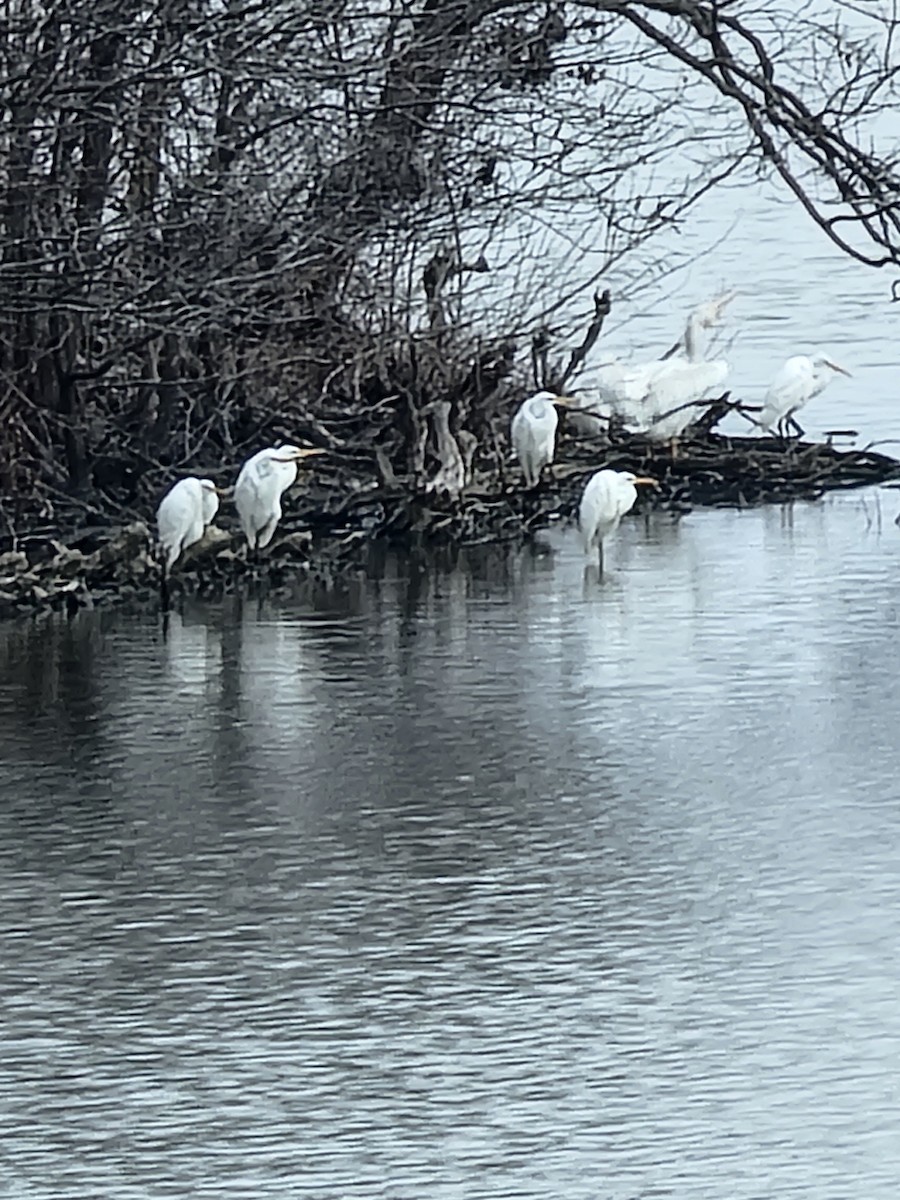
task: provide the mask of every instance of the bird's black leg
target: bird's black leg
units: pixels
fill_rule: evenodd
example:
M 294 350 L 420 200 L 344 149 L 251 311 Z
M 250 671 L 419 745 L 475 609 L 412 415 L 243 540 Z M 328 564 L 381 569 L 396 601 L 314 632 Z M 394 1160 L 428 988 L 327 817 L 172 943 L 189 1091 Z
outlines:
M 604 551 L 602 538 L 598 542 L 598 576 L 602 578 L 604 571 Z
M 794 430 L 798 438 L 803 438 L 805 434 L 804 429 L 799 425 L 792 412 L 787 419 Z
M 160 601 L 162 610 L 164 613 L 168 612 L 170 605 L 170 594 L 169 587 L 168 570 L 164 559 L 160 559 Z

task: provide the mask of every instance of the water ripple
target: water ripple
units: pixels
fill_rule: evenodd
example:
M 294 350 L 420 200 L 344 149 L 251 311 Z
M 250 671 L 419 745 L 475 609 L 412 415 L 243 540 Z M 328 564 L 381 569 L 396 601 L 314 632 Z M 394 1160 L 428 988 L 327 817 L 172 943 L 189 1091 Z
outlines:
M 287 611 L 234 602 L 214 610 L 190 605 L 168 625 L 116 615 L 10 630 L 0 641 L 0 968 L 5 1004 L 0 1069 L 7 1195 L 130 1198 L 201 1196 L 496 1197 L 714 1197 L 894 1200 L 900 1179 L 893 1115 L 898 1051 L 898 684 L 895 535 L 872 530 L 852 497 L 824 505 L 624 523 L 607 583 L 585 582 L 571 530 L 552 532 L 540 552 L 470 553 L 456 571 L 391 562 L 348 599 L 310 592 Z

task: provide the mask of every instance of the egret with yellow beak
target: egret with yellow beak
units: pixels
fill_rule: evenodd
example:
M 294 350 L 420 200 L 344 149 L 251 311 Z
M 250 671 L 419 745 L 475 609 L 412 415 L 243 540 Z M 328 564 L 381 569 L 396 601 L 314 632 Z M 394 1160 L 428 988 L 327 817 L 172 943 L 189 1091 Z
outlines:
M 220 491 L 211 479 L 189 476 L 175 483 L 162 499 L 156 513 L 158 537 L 163 557 L 162 561 L 164 574 L 168 572 L 186 549 L 201 539 L 206 529 L 213 521 L 218 511 Z
M 542 470 L 553 462 L 558 421 L 557 407 L 577 407 L 578 401 L 570 397 L 561 396 L 547 391 L 541 391 L 521 404 L 513 418 L 511 426 L 511 443 L 524 475 L 526 487 L 535 487 L 539 481 Z
M 296 481 L 299 463 L 306 458 L 325 452 L 318 449 L 307 449 L 289 445 L 262 449 L 244 463 L 235 485 L 234 498 L 241 525 L 251 551 L 263 549 L 270 543 L 282 514 L 281 499 L 284 492 Z
M 849 372 L 825 355 L 814 357 L 799 355 L 788 359 L 776 375 L 766 395 L 763 408 L 757 421 L 759 427 L 768 432 L 774 425 L 779 436 L 785 439 L 790 427 L 802 438 L 804 431 L 795 419 L 795 414 L 811 399 L 823 391 L 837 373 L 849 376 Z
M 632 509 L 637 500 L 637 485 L 659 486 L 656 480 L 624 471 L 602 469 L 591 476 L 584 489 L 579 508 L 579 526 L 585 554 L 591 558 L 596 555 L 599 561 L 599 570 L 602 575 L 604 558 L 604 544 L 615 532 L 623 516 Z

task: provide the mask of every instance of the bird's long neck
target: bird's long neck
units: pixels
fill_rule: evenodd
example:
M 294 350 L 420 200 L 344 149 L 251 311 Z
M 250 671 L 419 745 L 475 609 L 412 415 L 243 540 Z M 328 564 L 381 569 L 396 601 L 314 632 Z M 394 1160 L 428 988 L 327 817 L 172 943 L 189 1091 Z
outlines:
M 833 378 L 833 374 L 829 368 L 820 365 L 813 368 L 812 384 L 810 398 L 820 393 Z
M 692 314 L 688 319 L 684 335 L 684 344 L 686 355 L 689 361 L 694 362 L 702 361 L 706 346 L 706 340 L 704 330 L 696 316 Z
M 294 484 L 298 476 L 298 466 L 296 462 L 279 462 L 271 464 L 275 471 L 282 493 Z

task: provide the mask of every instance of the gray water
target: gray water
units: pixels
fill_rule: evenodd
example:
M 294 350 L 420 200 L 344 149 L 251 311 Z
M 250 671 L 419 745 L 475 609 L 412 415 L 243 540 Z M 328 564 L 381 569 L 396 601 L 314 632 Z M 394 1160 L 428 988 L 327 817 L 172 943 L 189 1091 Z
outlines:
M 117 612 L 0 630 L 0 1196 L 148 1200 L 158 1197 L 618 1200 L 895 1200 L 900 1192 L 900 737 L 900 492 L 881 488 L 812 505 L 625 521 L 603 586 L 585 576 L 570 530 L 555 530 L 534 550 L 469 553 L 450 563 L 392 560 L 331 592 L 300 586 L 292 603 L 189 604 L 169 621 Z M 617 300 L 597 351 L 649 358 L 672 344 L 691 305 L 737 286 L 724 336 L 737 394 L 756 403 L 785 357 L 824 348 L 850 370 L 802 413 L 808 431 L 856 427 L 861 441 L 898 438 L 897 315 L 886 278 L 840 257 L 800 214 L 757 185 L 712 194 L 669 249 L 691 265 L 650 288 L 628 267 L 606 280 Z
M 553 530 L 532 550 L 467 552 L 454 564 L 390 559 L 333 592 L 308 585 L 277 607 L 259 599 L 187 606 L 169 621 L 118 613 L 6 628 L 0 637 L 0 988 L 0 1195 L 14 1197 L 317 1197 L 469 1200 L 473 1197 L 895 1200 L 900 1186 L 897 1085 L 900 1062 L 900 656 L 898 492 L 884 489 L 786 509 L 629 519 L 620 532 L 606 582 L 587 577 L 570 529 Z

